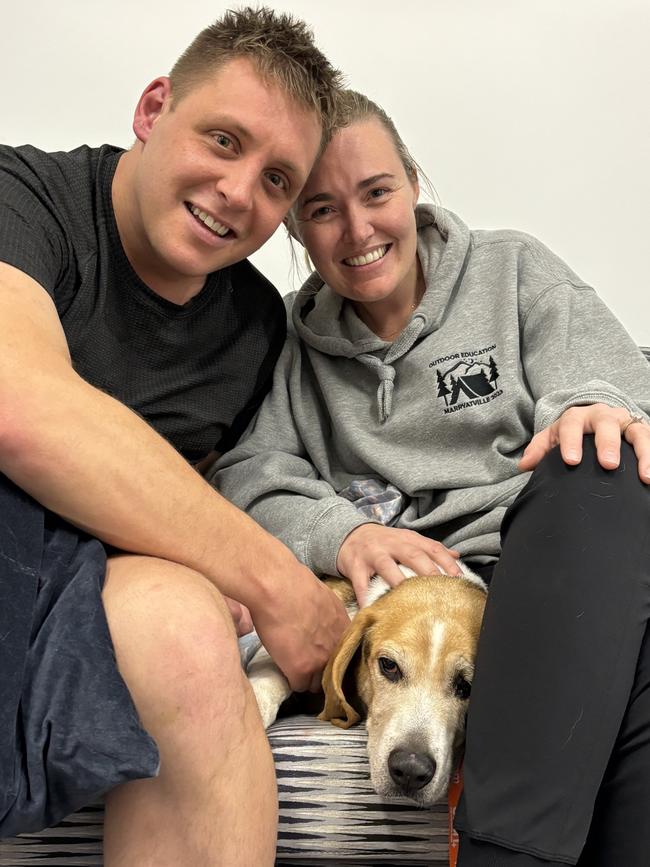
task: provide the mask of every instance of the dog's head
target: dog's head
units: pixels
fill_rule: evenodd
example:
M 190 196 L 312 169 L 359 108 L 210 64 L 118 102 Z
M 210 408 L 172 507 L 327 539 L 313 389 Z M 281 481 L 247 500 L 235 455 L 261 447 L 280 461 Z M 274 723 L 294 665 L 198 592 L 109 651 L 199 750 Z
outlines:
M 325 707 L 320 717 L 347 728 L 367 713 L 368 749 L 372 784 L 381 796 L 406 795 L 422 806 L 430 806 L 443 796 L 464 738 L 465 720 L 473 676 L 477 642 L 486 596 L 478 584 L 464 578 L 435 576 L 410 578 L 359 612 L 344 635 L 323 676 Z

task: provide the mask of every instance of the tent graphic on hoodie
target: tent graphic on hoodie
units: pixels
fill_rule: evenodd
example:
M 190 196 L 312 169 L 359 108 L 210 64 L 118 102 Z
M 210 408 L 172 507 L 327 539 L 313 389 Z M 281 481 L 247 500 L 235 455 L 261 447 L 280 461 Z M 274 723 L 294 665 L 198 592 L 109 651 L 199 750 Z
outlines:
M 461 361 L 448 370 L 444 374 L 436 370 L 438 381 L 438 397 L 444 397 L 446 406 L 455 406 L 463 394 L 466 400 L 471 400 L 487 396 L 495 391 L 498 378 L 498 369 L 491 355 L 489 363 L 473 361 L 468 362 Z M 455 375 L 456 370 L 460 372 Z

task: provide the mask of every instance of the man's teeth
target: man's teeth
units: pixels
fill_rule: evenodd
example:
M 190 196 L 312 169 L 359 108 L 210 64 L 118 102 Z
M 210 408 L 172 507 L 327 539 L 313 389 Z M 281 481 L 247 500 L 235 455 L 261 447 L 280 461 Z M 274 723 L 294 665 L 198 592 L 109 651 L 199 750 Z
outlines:
M 367 265 L 384 257 L 388 249 L 388 245 L 384 245 L 365 255 L 344 259 L 345 265 L 358 266 Z
M 195 206 L 191 206 L 190 209 L 192 214 L 204 223 L 213 232 L 222 237 L 228 233 L 229 228 L 217 222 L 209 215 Z

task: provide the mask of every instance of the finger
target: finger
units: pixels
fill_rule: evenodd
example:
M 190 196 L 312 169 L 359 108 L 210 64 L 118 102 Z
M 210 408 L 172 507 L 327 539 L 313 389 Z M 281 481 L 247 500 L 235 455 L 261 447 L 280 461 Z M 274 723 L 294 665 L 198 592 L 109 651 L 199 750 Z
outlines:
M 638 423 L 629 426 L 625 433 L 625 439 L 633 446 L 637 460 L 639 477 L 643 483 L 650 484 L 650 426 Z
M 459 565 L 456 559 L 449 556 L 447 552 L 444 552 L 437 556 L 435 561 L 441 572 L 448 575 L 455 576 L 459 576 L 463 574 L 462 570 Z
M 317 693 L 321 691 L 322 687 L 322 671 L 320 670 L 312 676 L 309 686 L 308 691 L 312 693 Z
M 384 553 L 376 558 L 374 572 L 381 577 L 392 587 L 399 585 L 404 580 L 404 576 L 393 556 Z
M 598 419 L 594 426 L 595 442 L 598 461 L 601 466 L 606 469 L 616 469 L 620 463 L 621 429 L 621 423 L 617 417 L 604 412 Z
M 354 567 L 349 570 L 348 574 L 344 575 L 352 584 L 360 608 L 364 606 L 370 578 L 372 573 L 363 563 L 361 565 Z
M 457 561 L 460 559 L 460 553 L 454 549 L 449 549 L 443 544 L 435 541 L 429 550 L 431 558 L 436 566 L 436 570 L 451 575 L 462 575 L 462 570 Z
M 241 616 L 237 625 L 238 636 L 241 637 L 253 631 L 254 626 L 249 609 L 245 606 L 241 605 Z
M 230 614 L 236 627 L 237 627 L 241 618 L 242 614 L 242 605 L 238 602 L 230 597 L 224 596 L 224 599 L 227 605 Z
M 432 546 L 431 553 L 426 553 L 415 548 L 410 554 L 400 558 L 400 561 L 411 568 L 419 575 L 433 575 L 441 573 L 445 574 L 458 575 L 462 573 L 458 565 L 457 559 L 449 555 L 446 548 L 440 544 Z
M 583 441 L 585 430 L 584 413 L 575 413 L 567 410 L 555 424 L 557 428 L 557 439 L 563 461 L 568 465 L 576 465 L 581 462 L 583 454 Z
M 444 544 L 439 541 L 420 536 L 417 534 L 418 541 L 425 546 L 425 549 L 431 558 L 435 559 L 437 555 L 443 552 L 455 559 L 459 559 L 461 557 L 459 550 L 447 548 Z
M 365 608 L 369 582 L 367 577 L 358 578 L 348 577 L 352 585 L 359 608 Z
M 304 692 L 309 690 L 311 685 L 312 679 L 310 675 L 300 674 L 289 674 L 283 670 L 283 673 L 287 679 L 293 692 Z
M 519 470 L 523 472 L 533 470 L 541 460 L 556 444 L 556 430 L 555 426 L 550 426 L 537 434 L 533 437 L 526 447 L 518 465 Z

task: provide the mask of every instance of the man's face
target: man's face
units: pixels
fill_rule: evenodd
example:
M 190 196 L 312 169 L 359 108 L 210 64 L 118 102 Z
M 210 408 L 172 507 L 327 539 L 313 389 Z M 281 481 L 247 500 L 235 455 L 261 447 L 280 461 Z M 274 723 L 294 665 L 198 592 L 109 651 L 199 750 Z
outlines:
M 300 106 L 276 85 L 264 81 L 250 61 L 240 57 L 229 62 L 174 103 L 167 79 L 159 79 L 148 88 L 138 106 L 134 126 L 141 145 L 125 210 L 116 198 L 116 212 L 123 242 L 136 272 L 154 289 L 200 287 L 207 274 L 241 260 L 257 250 L 274 232 L 302 188 L 320 147 L 321 127 L 317 114 Z

